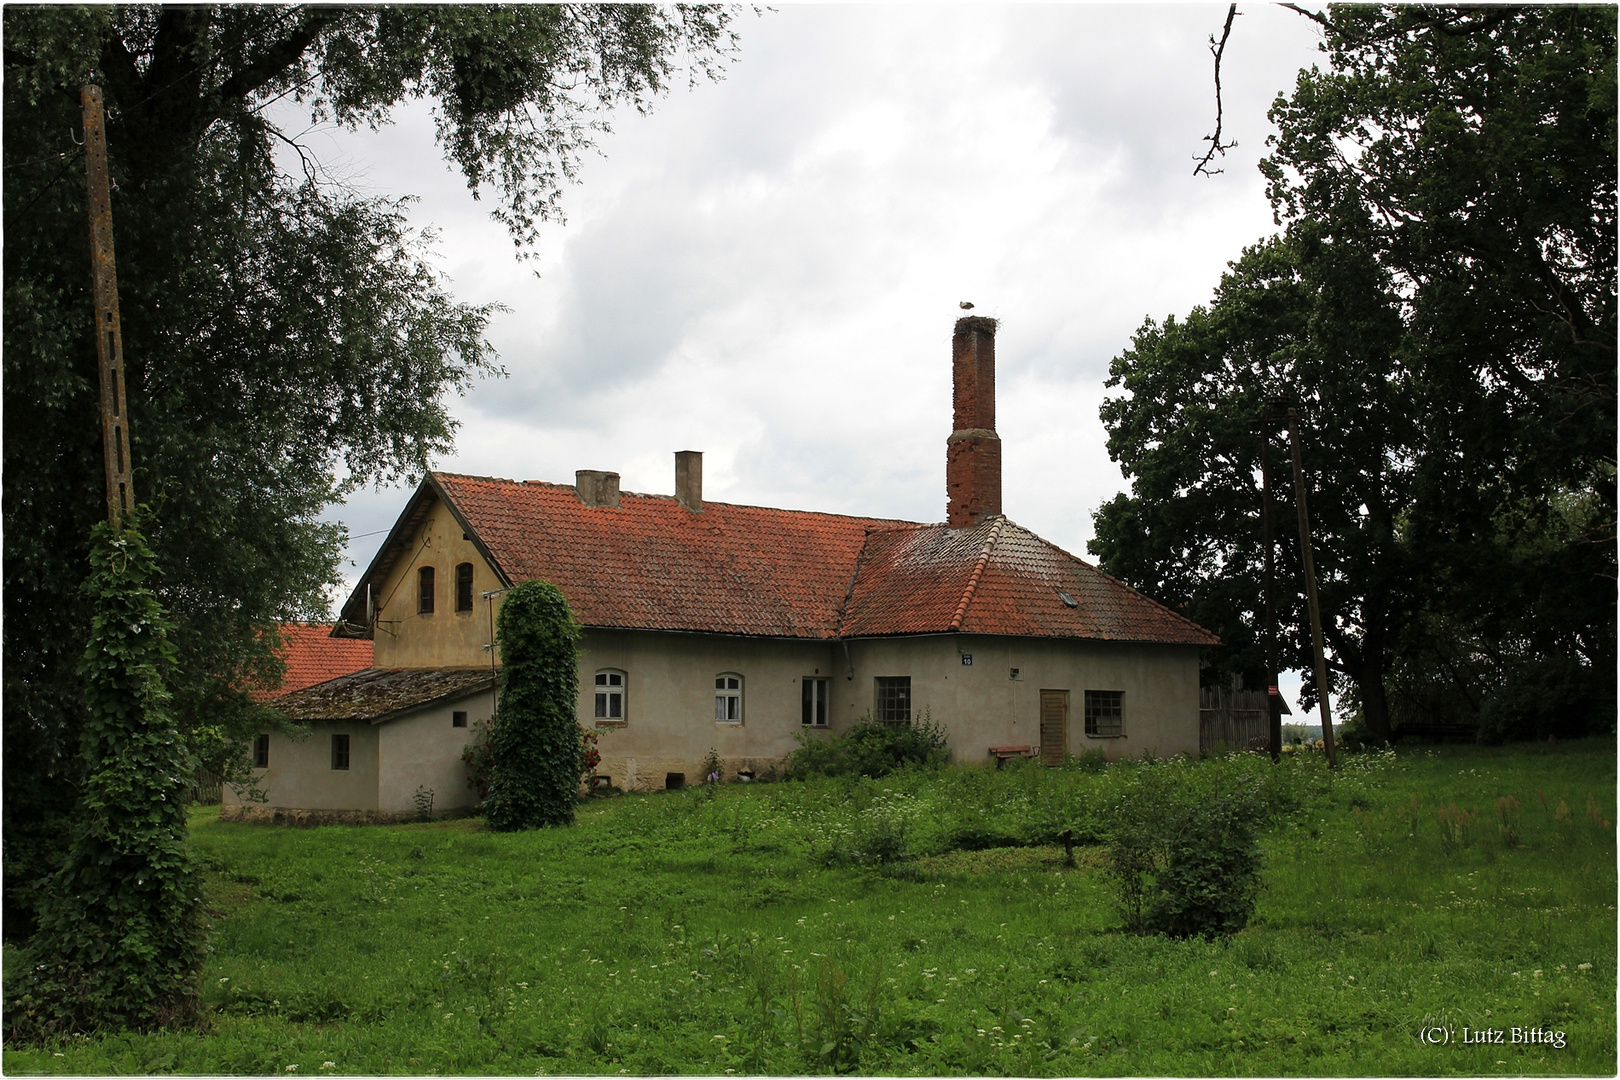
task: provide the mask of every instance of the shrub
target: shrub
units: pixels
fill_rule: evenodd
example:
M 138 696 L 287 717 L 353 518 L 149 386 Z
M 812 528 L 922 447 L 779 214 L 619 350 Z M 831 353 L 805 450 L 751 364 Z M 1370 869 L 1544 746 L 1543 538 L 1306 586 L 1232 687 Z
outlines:
M 65 866 L 56 873 L 41 908 L 39 926 L 24 954 L 15 994 L 5 1003 L 11 1038 L 33 1039 L 101 1028 L 150 1028 L 192 1019 L 197 1011 L 198 979 L 206 943 L 197 872 L 188 844 L 186 806 L 193 764 L 177 729 L 165 680 L 174 667 L 175 648 L 167 639 L 170 627 L 150 584 L 156 560 L 133 521 L 121 532 L 104 523 L 93 530 L 90 574 L 84 586 L 95 605 L 90 640 L 79 667 L 88 706 L 80 747 L 86 766 Z
M 1260 866 L 1258 835 L 1269 808 L 1254 782 L 1245 776 L 1226 776 L 1221 770 L 1187 768 L 1176 761 L 1143 768 L 1114 806 L 1114 829 L 1108 845 L 1109 869 L 1120 889 L 1120 908 L 1129 929 L 1178 937 L 1227 935 L 1242 929 L 1252 914 Z
M 947 730 L 933 722 L 926 707 L 918 721 L 901 723 L 878 722 L 865 715 L 845 733 L 826 736 L 799 736 L 800 747 L 791 754 L 785 766 L 785 775 L 791 779 L 843 775 L 881 777 L 907 765 L 934 766 L 945 764 L 950 760 Z
M 500 700 L 490 729 L 491 770 L 484 816 L 489 827 L 499 832 L 573 823 L 584 761 L 577 715 L 577 643 L 579 631 L 564 596 L 551 584 L 536 580 L 522 583 L 507 592 L 499 615 L 497 636 L 503 663 Z
M 493 752 L 490 740 L 490 726 L 483 721 L 473 727 L 473 738 L 463 748 L 462 757 L 467 773 L 467 785 L 476 792 L 478 802 L 482 803 L 488 796 L 490 779 L 493 766 Z M 581 781 L 589 785 L 601 760 L 601 755 L 598 747 L 599 737 L 597 732 L 580 725 L 579 729 L 581 744 Z

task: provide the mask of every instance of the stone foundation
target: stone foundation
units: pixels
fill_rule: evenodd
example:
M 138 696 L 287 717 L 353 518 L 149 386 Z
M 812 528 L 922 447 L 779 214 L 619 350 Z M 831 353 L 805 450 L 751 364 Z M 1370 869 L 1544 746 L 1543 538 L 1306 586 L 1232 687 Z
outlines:
M 681 786 L 697 786 L 705 781 L 703 759 L 604 756 L 595 770 L 595 775 L 609 777 L 613 787 L 625 791 L 658 791 L 668 789 L 671 785 L 669 778 L 673 774 L 683 778 Z M 781 775 L 782 759 L 770 758 L 721 758 L 722 780 L 734 783 L 742 772 L 750 772 L 756 780 L 764 780 Z

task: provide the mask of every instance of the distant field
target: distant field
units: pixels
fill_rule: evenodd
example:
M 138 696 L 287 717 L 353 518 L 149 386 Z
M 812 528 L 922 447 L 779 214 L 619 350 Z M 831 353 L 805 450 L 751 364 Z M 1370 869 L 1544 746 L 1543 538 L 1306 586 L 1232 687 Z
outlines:
M 1074 869 L 1054 841 L 1065 827 L 1086 841 L 1105 833 L 1110 806 L 1135 766 L 947 770 L 871 781 L 736 785 L 591 801 L 573 829 L 514 835 L 485 834 L 479 822 L 301 830 L 220 823 L 212 809 L 193 814 L 194 843 L 207 861 L 215 950 L 203 981 L 209 1021 L 201 1031 L 100 1037 L 3 1052 L 6 1073 L 236 1073 L 311 1076 L 351 1073 L 831 1073 L 966 1075 L 1593 1074 L 1616 1072 L 1615 749 L 1613 739 L 1501 749 L 1437 748 L 1355 758 L 1332 780 L 1315 753 L 1272 765 L 1256 756 L 1152 766 L 1253 774 L 1292 808 L 1267 835 L 1265 885 L 1252 927 L 1228 941 L 1175 941 L 1124 935 L 1097 847 L 1081 845 Z M 1512 1027 L 1562 1031 L 1563 1047 L 1509 1042 Z M 1463 1028 L 1502 1028 L 1503 1044 L 1460 1045 Z

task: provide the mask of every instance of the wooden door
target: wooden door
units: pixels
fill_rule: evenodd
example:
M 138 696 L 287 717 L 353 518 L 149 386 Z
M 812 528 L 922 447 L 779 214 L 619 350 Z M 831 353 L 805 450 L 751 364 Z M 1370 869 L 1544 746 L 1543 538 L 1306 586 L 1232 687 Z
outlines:
M 1040 748 L 1042 761 L 1049 765 L 1062 765 L 1067 751 L 1067 742 L 1069 707 L 1068 690 L 1041 690 L 1040 695 Z

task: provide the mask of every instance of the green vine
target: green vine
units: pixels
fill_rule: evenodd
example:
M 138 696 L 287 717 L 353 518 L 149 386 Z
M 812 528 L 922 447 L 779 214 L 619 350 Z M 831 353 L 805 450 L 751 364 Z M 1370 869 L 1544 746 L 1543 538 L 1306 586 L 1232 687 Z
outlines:
M 176 664 L 169 623 L 149 583 L 155 573 L 153 556 L 133 518 L 122 532 L 100 523 L 92 533 L 91 573 L 84 586 L 95 607 L 89 643 L 78 669 L 89 709 L 80 744 L 86 765 L 69 852 L 42 905 L 39 928 L 27 946 L 7 1017 L 11 1038 L 27 1040 L 101 1028 L 152 1028 L 192 1019 L 197 1011 L 197 982 L 207 942 L 198 877 L 188 846 L 186 806 L 193 761 L 176 727 L 165 682 Z
M 490 731 L 491 766 L 489 792 L 484 804 L 487 825 L 495 831 L 504 831 L 571 824 L 574 818 L 583 763 L 580 731 L 577 721 L 577 643 L 580 631 L 562 594 L 550 583 L 529 580 L 507 592 L 500 611 L 497 636 L 503 663 L 499 704 Z

